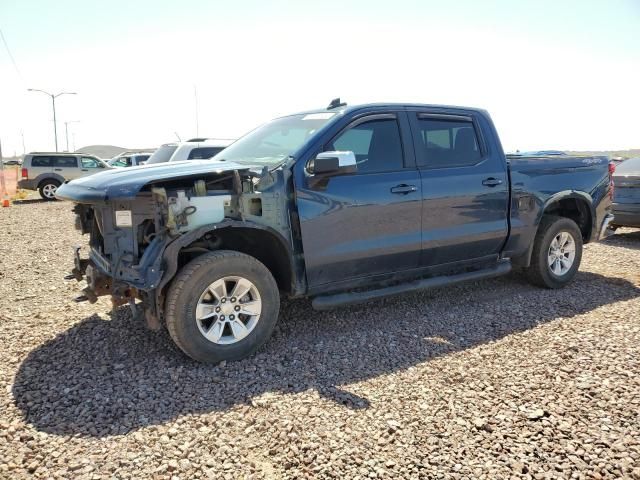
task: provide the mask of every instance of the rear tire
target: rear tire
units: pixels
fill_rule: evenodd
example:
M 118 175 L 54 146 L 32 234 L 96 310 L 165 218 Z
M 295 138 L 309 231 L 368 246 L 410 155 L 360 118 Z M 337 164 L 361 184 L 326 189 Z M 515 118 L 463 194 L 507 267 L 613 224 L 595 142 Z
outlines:
M 56 200 L 55 194 L 57 189 L 60 185 L 59 181 L 51 179 L 52 180 L 45 180 L 38 186 L 39 193 L 42 198 L 47 201 L 52 201 Z
M 575 277 L 581 261 L 583 246 L 582 234 L 577 224 L 568 218 L 549 215 L 543 217 L 536 233 L 530 266 L 526 270 L 527 279 L 533 284 L 544 288 L 555 289 L 564 287 Z
M 194 360 L 207 363 L 215 363 L 242 359 L 252 354 L 268 340 L 275 326 L 279 312 L 280 301 L 278 287 L 270 271 L 255 258 L 238 252 L 221 250 L 198 257 L 182 268 L 173 281 L 167 295 L 166 321 L 169 334 L 179 348 Z

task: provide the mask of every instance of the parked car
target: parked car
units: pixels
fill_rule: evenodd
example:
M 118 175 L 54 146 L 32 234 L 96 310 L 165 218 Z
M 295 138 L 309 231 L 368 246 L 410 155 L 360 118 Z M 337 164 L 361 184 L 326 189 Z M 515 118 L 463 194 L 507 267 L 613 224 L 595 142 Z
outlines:
M 41 152 L 33 152 L 25 155 L 22 165 L 21 178 L 18 182 L 18 188 L 30 190 L 38 190 L 42 198 L 46 200 L 55 200 L 55 194 L 58 187 L 66 181 L 84 177 L 111 168 L 107 163 L 97 157 L 85 154 Z
M 107 162 L 110 166 L 115 167 L 127 167 L 144 165 L 153 153 L 151 152 L 125 152 L 113 158 Z
M 233 142 L 232 140 L 219 140 L 204 138 L 193 138 L 184 142 L 164 144 L 156 150 L 152 156 L 148 160 L 145 164 L 152 164 L 185 160 L 206 159 L 213 157 Z
M 614 216 L 613 227 L 636 227 L 640 228 L 640 157 L 635 157 L 627 160 L 617 165 L 613 177 L 614 184 L 613 209 Z
M 169 160 L 170 162 L 188 160 L 203 159 L 207 159 L 211 158 L 219 153 L 227 147 L 234 141 L 230 140 L 220 140 L 200 138 L 195 138 L 179 144 Z
M 3 164 L 6 165 L 12 165 L 10 166 L 16 165 L 20 165 L 21 163 L 21 159 L 18 157 L 11 157 L 13 158 L 5 159 L 3 160 Z
M 522 268 L 533 284 L 548 288 L 561 288 L 573 279 L 580 265 L 583 244 L 604 237 L 611 219 L 611 181 L 607 157 L 506 157 L 488 112 L 479 109 L 422 105 L 378 104 L 346 107 L 338 101 L 326 109 L 280 117 L 254 130 L 210 160 L 172 163 L 126 172 L 116 170 L 67 183 L 58 190 L 57 197 L 75 202 L 81 231 L 90 235 L 89 257 L 84 260 L 76 249 L 73 276 L 88 281 L 80 300 L 95 301 L 99 295 L 112 295 L 117 305 L 139 299 L 150 327 L 165 323 L 173 340 L 189 356 L 204 363 L 239 359 L 251 354 L 269 338 L 278 317 L 281 296 L 311 297 L 313 308 L 325 309 L 423 289 L 506 274 L 514 267 Z

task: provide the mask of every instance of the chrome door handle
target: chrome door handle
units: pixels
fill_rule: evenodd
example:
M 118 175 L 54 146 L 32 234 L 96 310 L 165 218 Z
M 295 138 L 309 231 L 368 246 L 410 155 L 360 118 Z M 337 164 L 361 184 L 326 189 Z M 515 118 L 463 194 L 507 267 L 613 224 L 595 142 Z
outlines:
M 417 190 L 416 186 L 412 185 L 401 184 L 391 188 L 391 193 L 398 194 L 407 194 L 413 192 Z
M 486 186 L 493 187 L 499 185 L 503 183 L 502 180 L 491 177 L 490 178 L 484 179 L 482 182 L 482 184 Z

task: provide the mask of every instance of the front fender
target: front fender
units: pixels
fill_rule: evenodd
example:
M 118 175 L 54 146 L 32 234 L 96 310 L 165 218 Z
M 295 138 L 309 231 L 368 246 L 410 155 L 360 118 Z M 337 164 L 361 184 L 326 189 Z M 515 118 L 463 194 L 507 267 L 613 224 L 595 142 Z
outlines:
M 161 280 L 157 288 L 158 293 L 171 281 L 176 274 L 178 269 L 178 255 L 181 250 L 195 241 L 201 238 L 206 234 L 214 231 L 229 228 L 251 228 L 268 232 L 278 239 L 290 258 L 292 257 L 291 249 L 288 243 L 281 234 L 271 227 L 248 221 L 230 220 L 226 220 L 219 223 L 202 226 L 180 236 L 167 244 L 162 254 L 162 262 L 164 270 Z

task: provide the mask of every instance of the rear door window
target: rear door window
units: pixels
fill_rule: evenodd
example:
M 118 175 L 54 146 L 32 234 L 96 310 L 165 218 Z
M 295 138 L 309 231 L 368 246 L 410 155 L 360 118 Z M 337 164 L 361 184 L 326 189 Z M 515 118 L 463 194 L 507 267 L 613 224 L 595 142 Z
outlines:
M 77 161 L 76 157 L 70 156 L 55 156 L 54 159 L 54 166 L 60 168 L 77 168 Z
M 33 167 L 51 167 L 53 166 L 53 162 L 51 157 L 47 156 L 35 156 L 32 158 L 31 165 Z
M 482 155 L 475 127 L 472 121 L 458 120 L 447 120 L 431 118 L 419 118 L 417 123 L 419 130 L 419 136 L 418 145 L 422 151 L 418 153 L 422 160 L 420 163 L 427 168 L 442 168 L 472 166 L 480 162 Z

